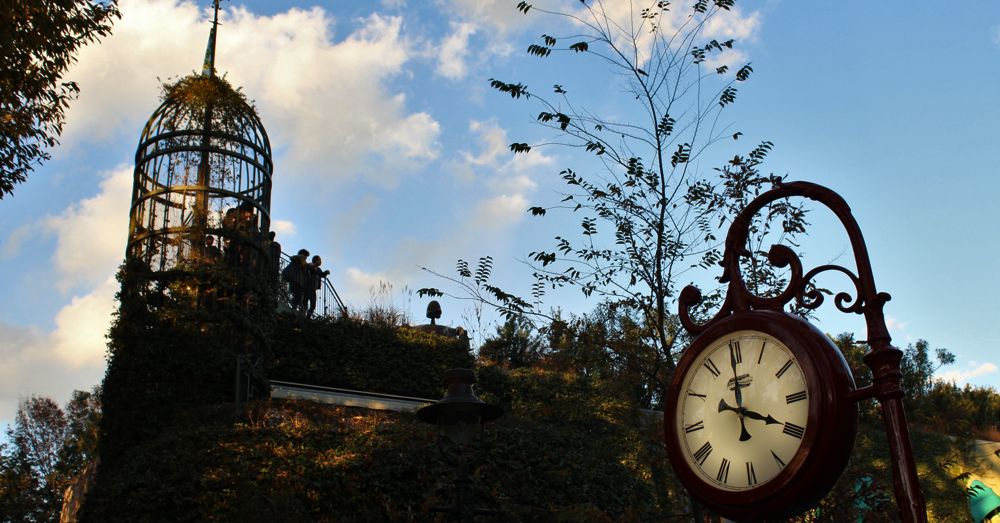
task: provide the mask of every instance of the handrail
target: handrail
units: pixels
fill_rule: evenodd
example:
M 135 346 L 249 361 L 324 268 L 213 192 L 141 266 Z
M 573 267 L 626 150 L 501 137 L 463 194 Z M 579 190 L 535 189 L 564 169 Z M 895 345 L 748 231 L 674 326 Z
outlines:
M 348 316 L 348 311 L 346 306 L 333 285 L 325 275 L 322 279 L 322 284 L 321 288 L 323 292 L 317 296 L 317 310 L 322 311 L 320 314 L 326 317 Z M 277 269 L 277 274 L 273 275 L 277 283 L 277 296 L 280 303 L 293 310 L 296 310 L 292 303 L 290 291 L 287 283 L 280 279 L 280 275 L 291 260 L 291 255 L 282 251 L 279 263 Z

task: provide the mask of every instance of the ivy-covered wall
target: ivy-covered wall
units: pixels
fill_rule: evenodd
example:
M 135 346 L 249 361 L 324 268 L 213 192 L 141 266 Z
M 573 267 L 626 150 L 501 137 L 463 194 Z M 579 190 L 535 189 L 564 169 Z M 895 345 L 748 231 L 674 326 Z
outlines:
M 380 412 L 299 402 L 260 402 L 238 412 L 223 404 L 190 410 L 173 428 L 126 451 L 117 467 L 102 478 L 102 495 L 87 500 L 86 521 L 101 521 L 444 521 L 429 508 L 454 503 L 452 481 L 454 470 L 438 450 L 436 430 L 410 414 Z M 494 382 L 493 390 L 482 395 L 509 398 L 507 415 L 485 428 L 483 444 L 474 455 L 479 465 L 473 473 L 477 505 L 499 511 L 476 521 L 655 521 L 684 511 L 674 504 L 678 487 L 670 482 L 662 447 L 654 444 L 658 423 L 648 424 L 634 411 L 608 395 L 610 383 L 586 383 L 563 374 L 535 370 L 510 372 L 500 369 L 487 369 Z M 539 404 L 551 405 L 553 409 L 538 409 Z
M 474 361 L 467 343 L 456 338 L 443 336 L 411 328 L 365 323 L 348 319 L 324 319 L 308 320 L 296 315 L 282 315 L 277 320 L 270 339 L 271 358 L 267 366 L 267 375 L 269 379 L 435 399 L 441 398 L 443 374 L 448 368 L 472 368 Z

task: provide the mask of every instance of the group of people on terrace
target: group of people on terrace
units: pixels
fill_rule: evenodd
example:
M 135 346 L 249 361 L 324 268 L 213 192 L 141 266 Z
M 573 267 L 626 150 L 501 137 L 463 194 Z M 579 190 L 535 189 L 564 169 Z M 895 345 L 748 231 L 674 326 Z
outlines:
M 322 260 L 319 255 L 312 256 L 311 261 L 309 260 L 310 252 L 306 249 L 300 249 L 297 254 L 291 257 L 289 263 L 281 272 L 281 279 L 288 284 L 291 296 L 291 306 L 296 310 L 310 316 L 314 315 L 317 301 L 317 292 L 322 286 L 324 278 L 329 275 L 330 271 L 321 268 Z

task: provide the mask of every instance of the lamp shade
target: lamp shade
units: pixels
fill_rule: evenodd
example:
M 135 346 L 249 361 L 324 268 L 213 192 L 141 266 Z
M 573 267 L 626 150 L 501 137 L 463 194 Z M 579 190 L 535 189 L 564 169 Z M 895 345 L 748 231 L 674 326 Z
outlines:
M 1000 497 L 994 491 L 979 480 L 975 480 L 968 486 L 967 493 L 969 500 L 970 512 L 975 523 L 982 523 L 985 519 L 995 515 L 1000 511 Z
M 476 379 L 474 371 L 470 369 L 451 369 L 445 372 L 445 382 L 447 389 L 444 397 L 434 404 L 419 409 L 417 413 L 419 419 L 427 423 L 444 426 L 464 424 L 478 424 L 492 421 L 500 417 L 504 411 L 499 407 L 487 404 L 478 398 L 473 391 L 473 385 Z

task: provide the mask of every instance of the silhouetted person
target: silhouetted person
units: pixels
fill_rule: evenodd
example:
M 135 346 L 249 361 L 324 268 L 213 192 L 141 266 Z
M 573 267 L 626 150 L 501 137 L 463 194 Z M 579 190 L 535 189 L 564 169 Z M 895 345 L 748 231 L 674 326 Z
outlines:
M 203 250 L 203 258 L 207 264 L 214 264 L 219 262 L 223 256 L 221 249 L 215 245 L 215 240 L 214 236 L 208 235 L 205 238 L 205 242 Z
M 281 244 L 275 240 L 275 231 L 270 231 L 269 233 L 267 246 L 269 270 L 268 275 L 271 286 L 280 281 Z
M 317 301 L 317 290 L 321 288 L 323 280 L 326 276 L 330 274 L 330 270 L 321 270 L 322 258 L 317 255 L 312 257 L 312 263 L 307 266 L 307 272 L 308 276 L 305 291 L 305 303 L 309 316 L 313 316 Z
M 300 249 L 296 255 L 292 256 L 288 265 L 282 272 L 282 279 L 288 283 L 291 296 L 291 305 L 295 310 L 299 311 L 303 310 L 306 286 L 308 281 L 308 261 L 309 252 L 305 249 Z
M 223 234 L 225 247 L 224 252 L 224 261 L 228 266 L 235 267 L 240 265 L 240 246 L 241 242 L 238 236 L 239 222 L 239 213 L 237 208 L 230 208 L 226 212 L 222 221 Z

